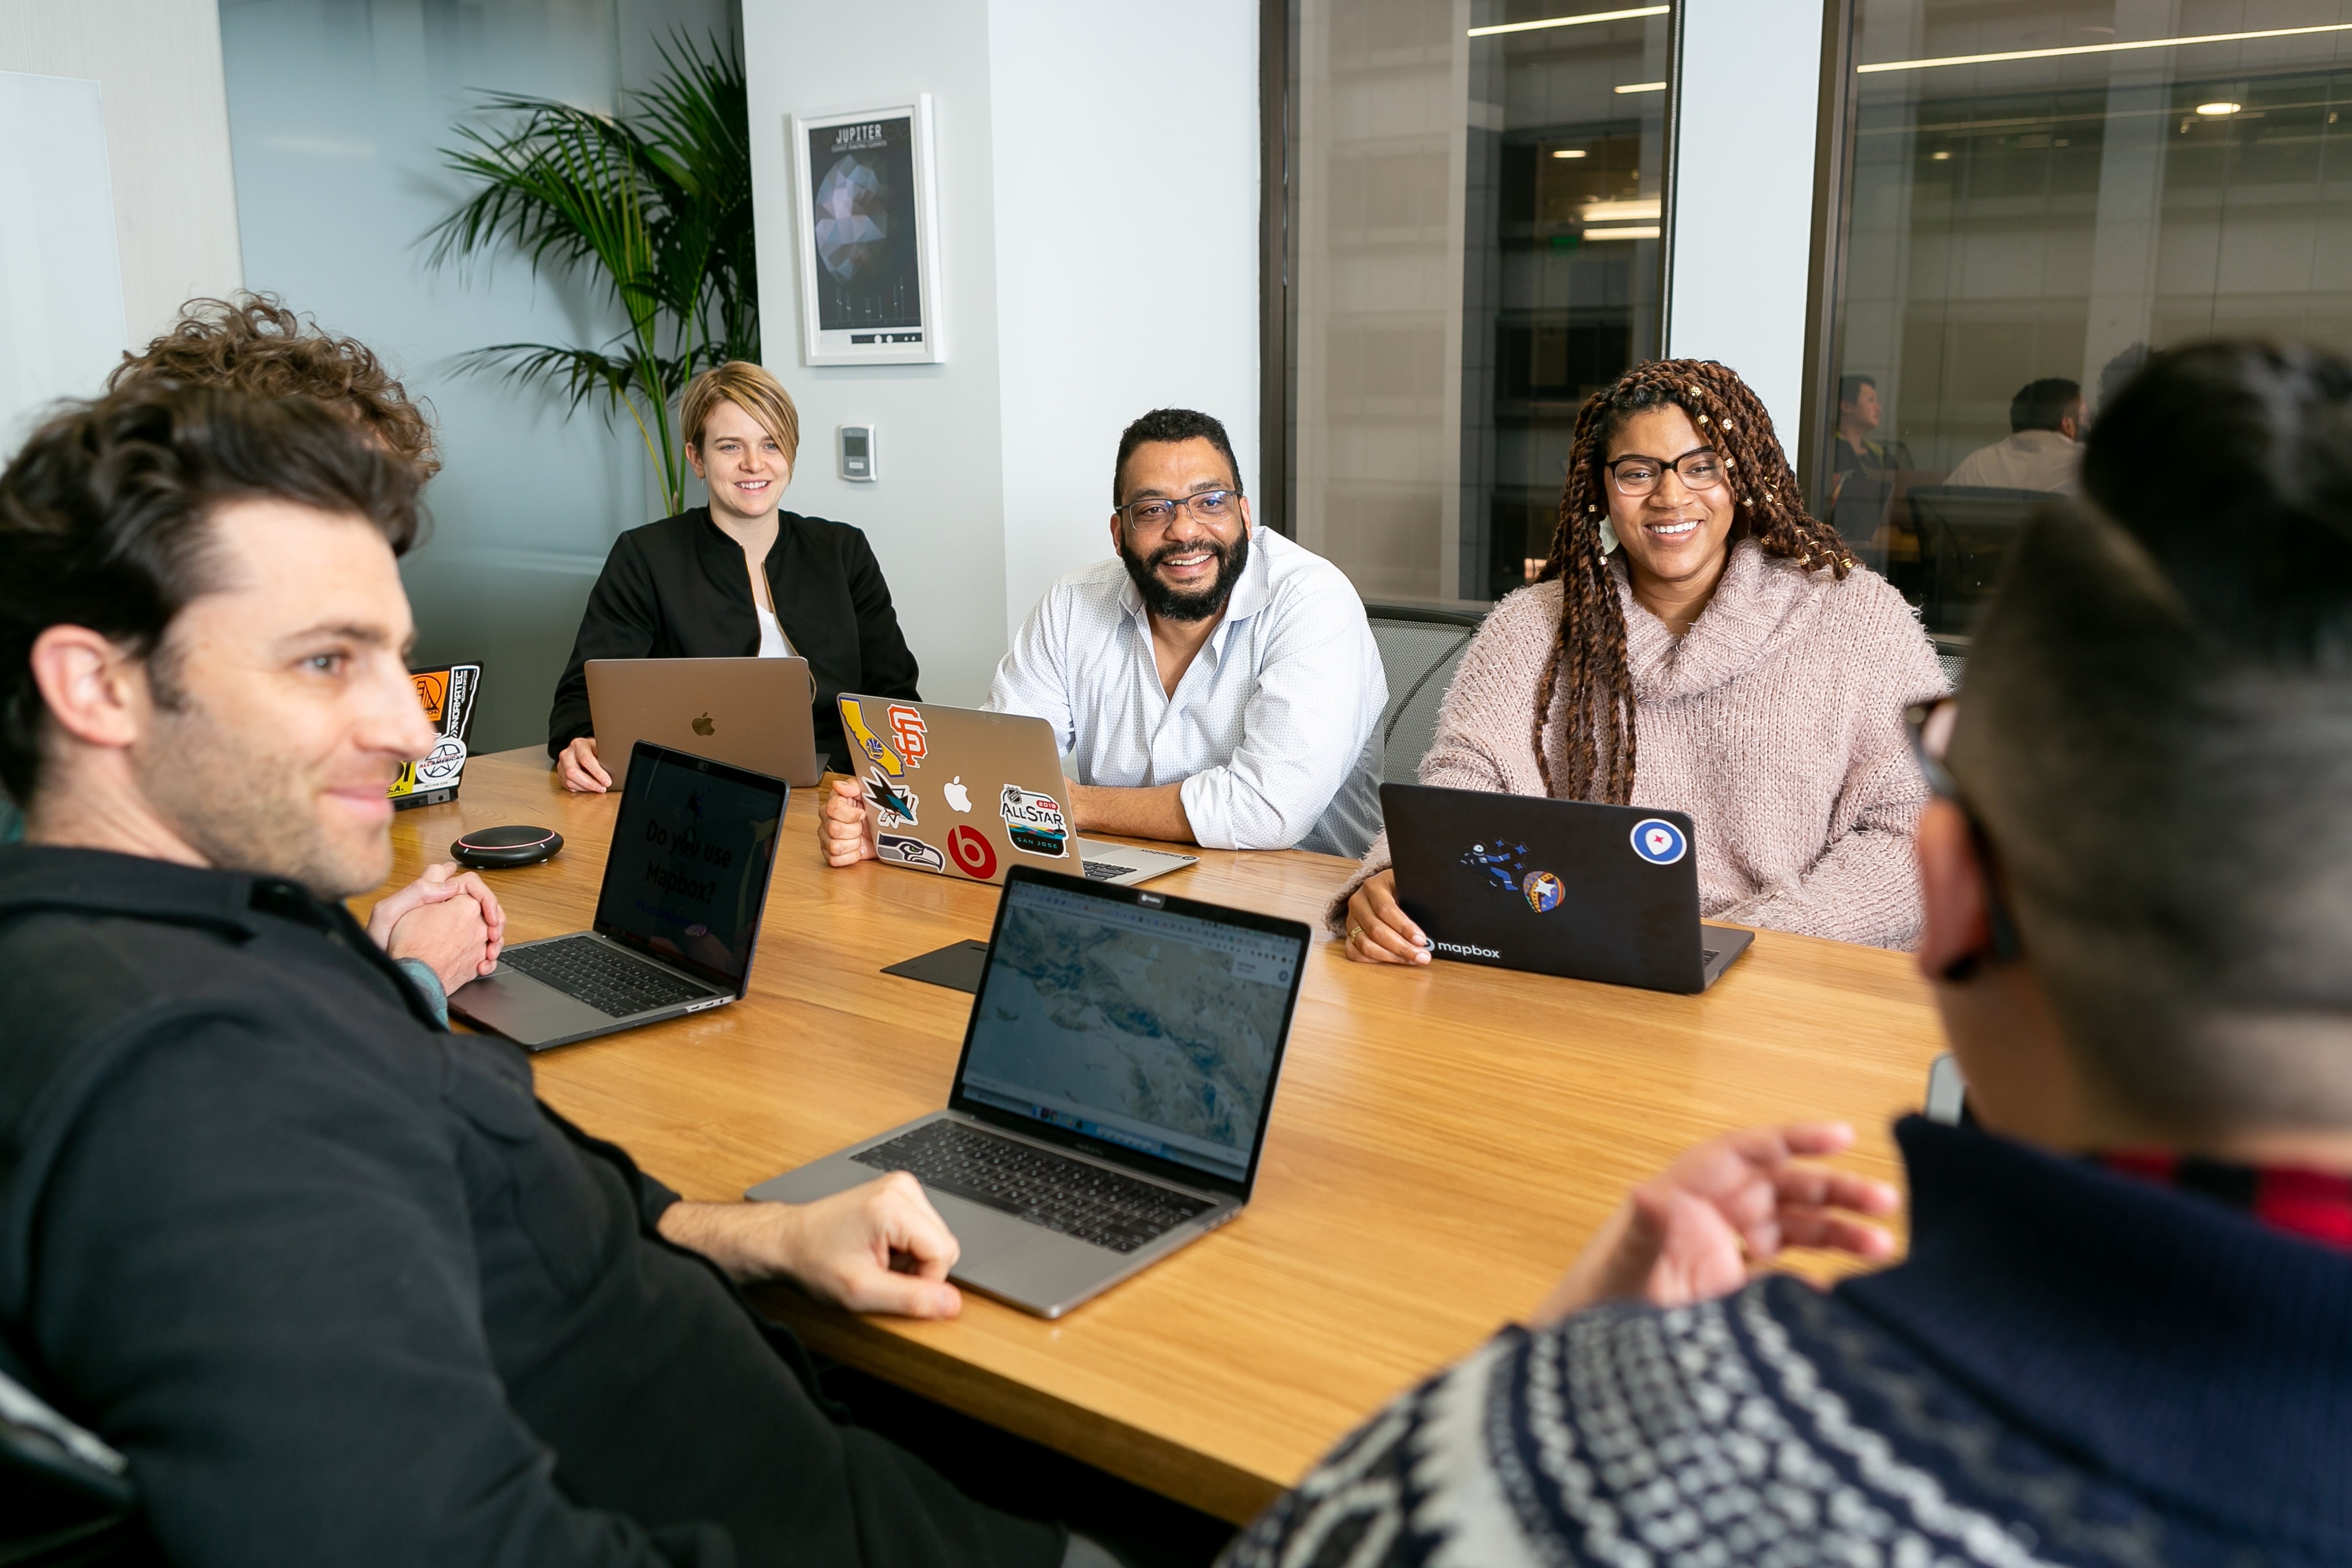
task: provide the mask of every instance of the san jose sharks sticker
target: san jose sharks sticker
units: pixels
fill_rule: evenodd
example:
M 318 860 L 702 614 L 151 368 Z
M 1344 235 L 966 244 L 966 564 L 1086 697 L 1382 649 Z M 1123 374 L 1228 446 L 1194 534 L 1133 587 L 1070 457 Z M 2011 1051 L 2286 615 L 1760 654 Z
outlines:
M 1640 857 L 1650 863 L 1662 866 L 1674 864 L 1681 860 L 1688 851 L 1685 833 L 1672 823 L 1659 819 L 1645 819 L 1636 823 L 1631 833 L 1632 847 Z
M 877 835 L 877 857 L 890 862 L 943 873 L 946 867 L 945 858 L 939 849 L 919 838 L 885 832 Z
M 1013 847 L 1041 856 L 1062 858 L 1067 856 L 1067 826 L 1061 809 L 1053 798 L 1009 784 L 1003 787 L 999 811 Z
M 879 829 L 887 830 L 902 825 L 914 826 L 919 824 L 919 800 L 915 791 L 908 785 L 887 777 L 878 764 L 870 770 L 866 785 L 866 800 L 877 810 Z

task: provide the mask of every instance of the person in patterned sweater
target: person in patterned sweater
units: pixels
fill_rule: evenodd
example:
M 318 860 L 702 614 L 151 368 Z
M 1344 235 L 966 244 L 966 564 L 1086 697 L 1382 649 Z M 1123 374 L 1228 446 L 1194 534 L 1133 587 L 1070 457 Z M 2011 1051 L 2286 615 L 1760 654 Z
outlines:
M 1961 696 L 1912 713 L 1934 800 L 1918 830 L 1927 924 L 1920 955 L 1968 1085 L 1972 1124 L 1898 1124 L 1913 1207 L 1909 1257 L 1826 1291 L 1756 1268 L 1784 1244 L 1888 1251 L 1871 1223 L 1895 1195 L 1802 1159 L 1843 1146 L 1843 1130 L 1819 1126 L 1738 1134 L 1701 1146 L 1633 1194 L 1537 1314 L 1381 1411 L 1235 1541 L 1228 1568 L 1402 1564 L 2171 1565 L 2352 1562 L 2352 817 L 2340 804 L 2352 790 L 2352 362 L 2307 350 L 2218 343 L 2158 356 L 2116 400 L 2086 451 L 2087 505 L 2059 501 L 2031 521 L 1976 636 Z

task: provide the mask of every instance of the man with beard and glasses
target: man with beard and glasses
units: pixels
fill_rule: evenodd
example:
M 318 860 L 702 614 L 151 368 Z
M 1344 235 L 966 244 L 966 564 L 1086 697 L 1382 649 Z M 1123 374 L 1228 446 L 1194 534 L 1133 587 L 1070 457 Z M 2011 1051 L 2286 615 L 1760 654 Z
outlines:
M 1254 527 L 1231 444 L 1220 421 L 1192 410 L 1156 409 L 1123 433 L 1115 468 L 1110 538 L 1118 557 L 1063 576 L 1034 610 L 995 674 L 987 708 L 1046 718 L 1076 775 L 1066 786 L 1076 830 L 1237 850 L 1299 848 L 1357 856 L 1379 831 L 1380 717 L 1388 698 L 1382 666 L 1360 599 L 1337 567 L 1276 534 Z M 830 863 L 845 866 L 875 853 L 857 786 L 839 781 L 825 800 L 820 827 Z

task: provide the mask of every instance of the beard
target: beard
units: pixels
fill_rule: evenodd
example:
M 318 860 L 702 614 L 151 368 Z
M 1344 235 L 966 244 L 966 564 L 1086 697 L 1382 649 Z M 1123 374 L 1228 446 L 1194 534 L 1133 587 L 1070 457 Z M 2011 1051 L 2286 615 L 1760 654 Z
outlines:
M 1205 540 L 1163 544 L 1148 558 L 1137 555 L 1121 535 L 1118 554 L 1152 616 L 1188 623 L 1209 619 L 1222 613 L 1248 559 L 1248 536 L 1244 530 L 1230 547 Z M 1219 567 L 1212 583 L 1192 593 L 1171 589 L 1156 576 L 1158 568 L 1169 558 L 1206 549 L 1217 558 Z

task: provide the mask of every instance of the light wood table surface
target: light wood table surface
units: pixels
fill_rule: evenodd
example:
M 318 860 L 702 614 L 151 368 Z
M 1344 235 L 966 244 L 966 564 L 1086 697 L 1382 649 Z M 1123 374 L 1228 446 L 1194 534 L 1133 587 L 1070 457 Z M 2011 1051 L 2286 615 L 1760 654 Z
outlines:
M 1253 1202 L 1240 1218 L 1054 1323 L 968 1293 L 961 1318 L 941 1324 L 853 1318 L 777 1287 L 760 1300 L 822 1353 L 1231 1521 L 1246 1520 L 1384 1400 L 1529 1311 L 1627 1188 L 1690 1144 L 1734 1126 L 1825 1115 L 1851 1120 L 1861 1137 L 1853 1167 L 1899 1181 L 1887 1123 L 1918 1103 L 1941 1037 L 1927 989 L 1906 955 L 1769 932 L 1703 997 L 1669 996 L 1442 962 L 1416 971 L 1350 964 L 1318 920 L 1350 864 L 1308 852 L 1202 852 L 1202 864 L 1153 883 L 1172 894 L 1296 917 L 1317 928 Z M 829 871 L 814 843 L 814 791 L 793 792 L 749 998 L 730 1008 L 551 1051 L 534 1059 L 542 1097 L 692 1199 L 730 1200 L 759 1181 L 946 1103 L 969 1007 L 966 994 L 878 973 L 882 966 L 991 930 L 996 889 L 875 864 Z M 402 812 L 394 824 L 396 887 L 467 830 L 520 821 L 556 827 L 567 846 L 552 863 L 489 874 L 519 941 L 587 926 L 619 798 L 567 796 L 534 749 L 476 758 L 457 802 Z M 1836 1267 L 1819 1257 L 1792 1261 L 1818 1279 Z

